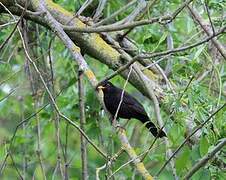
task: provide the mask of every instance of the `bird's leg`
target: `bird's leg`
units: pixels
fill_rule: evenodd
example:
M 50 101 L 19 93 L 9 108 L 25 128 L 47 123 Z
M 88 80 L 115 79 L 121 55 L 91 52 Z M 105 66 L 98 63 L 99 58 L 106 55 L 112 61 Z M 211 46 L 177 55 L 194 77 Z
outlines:
M 110 119 L 111 121 L 111 125 L 116 126 L 117 126 L 118 122 L 117 123 L 118 117 L 116 118 L 115 116 L 111 115 Z
M 125 126 L 122 126 L 117 122 L 116 121 L 115 128 L 119 131 L 125 131 L 125 129 L 126 131 Z
M 117 119 L 112 116 L 110 117 L 111 123 L 111 125 L 115 127 L 117 131 L 119 130 L 123 130 L 121 129 L 125 130 L 124 127 L 123 127 L 119 124 L 117 120 L 119 119 L 115 120 Z
M 113 118 L 112 122 L 113 126 L 114 124 L 118 124 L 117 120 L 115 119 L 117 118 Z
M 127 124 L 127 122 L 122 126 L 119 124 L 117 120 L 120 118 L 115 118 L 115 117 L 111 115 L 110 119 L 111 123 L 111 125 L 112 125 L 118 130 L 125 131 L 125 127 Z
M 125 130 L 125 127 L 120 125 L 118 122 L 115 127 L 118 128 Z
M 114 117 L 111 115 L 110 118 L 111 125 L 114 125 L 115 123 Z
M 123 127 L 118 123 L 115 128 L 116 128 L 116 131 L 119 132 L 125 132 L 126 129 Z

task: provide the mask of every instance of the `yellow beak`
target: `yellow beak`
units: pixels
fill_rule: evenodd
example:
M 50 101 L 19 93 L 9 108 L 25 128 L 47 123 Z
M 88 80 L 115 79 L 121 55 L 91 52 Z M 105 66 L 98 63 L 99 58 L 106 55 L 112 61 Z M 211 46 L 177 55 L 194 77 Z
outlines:
M 105 89 L 107 87 L 102 86 L 98 86 L 98 89 Z

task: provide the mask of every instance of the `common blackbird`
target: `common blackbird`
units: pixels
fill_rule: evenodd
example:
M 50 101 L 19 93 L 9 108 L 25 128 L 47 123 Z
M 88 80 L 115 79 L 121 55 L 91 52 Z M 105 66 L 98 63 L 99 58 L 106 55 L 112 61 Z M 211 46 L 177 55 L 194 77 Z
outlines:
M 162 137 L 166 136 L 165 132 L 163 131 L 162 131 L 158 133 L 158 129 L 156 127 L 150 120 L 146 113 L 144 108 L 143 107 L 135 98 L 125 91 L 124 90 L 123 99 L 117 115 L 117 120 L 118 118 L 122 118 L 129 119 L 134 118 L 139 120 L 143 123 L 145 123 L 145 125 L 155 137 L 158 135 L 158 137 Z M 107 109 L 111 114 L 114 119 L 114 117 L 118 108 L 123 90 L 115 86 L 110 82 L 108 81 L 104 81 L 104 82 L 100 84 L 97 88 L 102 89 L 104 96 L 104 102 Z

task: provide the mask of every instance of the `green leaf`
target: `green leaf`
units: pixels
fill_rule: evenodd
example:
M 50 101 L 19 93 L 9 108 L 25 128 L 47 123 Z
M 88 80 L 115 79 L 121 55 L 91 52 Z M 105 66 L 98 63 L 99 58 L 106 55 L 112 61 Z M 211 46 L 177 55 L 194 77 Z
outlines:
M 166 40 L 168 34 L 167 30 L 166 32 L 164 32 L 159 41 L 157 45 L 152 51 L 154 52 L 159 46 L 162 42 Z
M 200 155 L 203 156 L 208 152 L 209 146 L 210 146 L 208 141 L 206 137 L 207 136 L 202 136 L 201 140 L 200 141 L 200 145 L 199 149 L 200 151 Z
M 183 152 L 180 154 L 176 160 L 176 164 L 175 162 L 177 172 L 179 173 L 177 174 L 180 174 L 184 171 L 186 171 L 186 167 L 188 168 L 191 163 L 189 159 L 190 159 L 190 152 L 191 152 L 189 148 L 187 147 L 185 147 Z
M 200 169 L 199 171 L 192 176 L 192 180 L 210 180 L 211 179 L 209 170 L 205 169 Z
M 200 47 L 199 47 L 195 54 L 193 59 L 196 60 L 200 55 L 204 49 L 205 47 L 205 45 L 204 45 Z

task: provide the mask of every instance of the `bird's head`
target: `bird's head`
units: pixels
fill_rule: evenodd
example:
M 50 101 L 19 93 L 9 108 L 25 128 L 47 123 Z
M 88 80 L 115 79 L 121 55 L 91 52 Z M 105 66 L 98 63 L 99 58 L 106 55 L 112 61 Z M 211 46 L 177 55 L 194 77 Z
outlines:
M 105 81 L 103 82 L 102 83 L 98 85 L 97 89 L 100 90 L 100 88 L 103 92 L 107 92 L 115 86 L 110 82 L 109 81 Z

